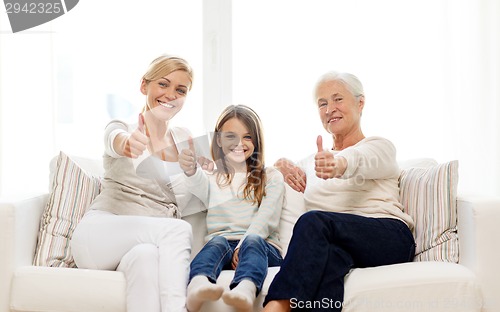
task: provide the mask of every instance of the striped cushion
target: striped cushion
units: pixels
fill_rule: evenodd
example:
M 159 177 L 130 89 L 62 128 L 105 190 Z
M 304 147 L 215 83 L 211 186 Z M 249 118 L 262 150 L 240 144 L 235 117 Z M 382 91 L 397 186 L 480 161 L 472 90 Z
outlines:
M 416 250 L 415 261 L 437 261 L 458 262 L 457 208 L 456 204 L 458 177 L 458 160 L 449 162 L 426 168 L 413 168 L 403 169 L 400 176 L 400 198 L 406 212 L 412 217 L 415 222 L 414 234 L 417 246 Z
M 51 193 L 48 202 L 42 215 L 38 237 L 38 241 L 34 261 L 34 265 L 42 266 L 61 267 L 76 267 L 72 256 L 69 243 L 73 232 L 76 226 L 94 198 L 100 191 L 101 184 L 99 178 L 87 173 L 65 154 L 60 152 L 55 170 Z

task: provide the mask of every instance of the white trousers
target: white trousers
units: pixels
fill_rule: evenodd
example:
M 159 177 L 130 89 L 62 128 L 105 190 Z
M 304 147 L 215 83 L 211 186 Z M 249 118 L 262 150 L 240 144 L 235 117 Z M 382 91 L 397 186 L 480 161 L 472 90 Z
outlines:
M 75 262 L 79 268 L 123 271 L 127 282 L 127 312 L 173 312 L 186 311 L 185 305 L 192 239 L 192 232 L 191 225 L 185 221 L 178 219 L 152 217 L 115 215 L 104 211 L 89 211 L 82 219 L 74 231 L 71 241 L 71 249 Z

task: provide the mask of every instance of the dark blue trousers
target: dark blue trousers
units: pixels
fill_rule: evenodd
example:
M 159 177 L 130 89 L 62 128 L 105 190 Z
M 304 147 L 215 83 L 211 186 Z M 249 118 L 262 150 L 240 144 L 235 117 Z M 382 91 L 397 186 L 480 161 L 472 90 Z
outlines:
M 293 310 L 310 311 L 341 311 L 344 297 L 344 278 L 351 269 L 387 265 L 412 261 L 415 253 L 415 244 L 413 236 L 406 224 L 400 220 L 389 218 L 370 218 L 344 213 L 317 211 L 310 211 L 300 217 L 294 227 L 293 234 L 284 260 L 278 273 L 270 286 L 264 305 L 271 300 L 289 300 Z

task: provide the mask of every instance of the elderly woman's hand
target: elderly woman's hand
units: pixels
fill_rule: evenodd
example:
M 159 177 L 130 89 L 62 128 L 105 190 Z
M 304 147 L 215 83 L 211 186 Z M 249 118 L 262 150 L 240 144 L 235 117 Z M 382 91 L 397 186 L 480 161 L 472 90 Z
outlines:
M 316 176 L 323 179 L 340 178 L 344 173 L 347 167 L 347 160 L 343 157 L 335 157 L 330 151 L 324 150 L 321 135 L 317 139 L 317 143 L 318 151 L 315 157 L 315 166 Z
M 274 165 L 283 175 L 285 181 L 290 187 L 296 191 L 304 193 L 306 185 L 306 176 L 303 170 L 297 166 L 289 160 L 284 158 L 280 158 Z

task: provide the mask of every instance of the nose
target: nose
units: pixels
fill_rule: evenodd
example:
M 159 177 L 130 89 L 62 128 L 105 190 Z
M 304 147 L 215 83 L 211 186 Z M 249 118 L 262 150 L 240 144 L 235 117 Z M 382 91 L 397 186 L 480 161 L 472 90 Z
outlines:
M 176 99 L 177 98 L 176 91 L 174 90 L 167 90 L 165 93 L 165 97 L 170 101 L 172 101 Z
M 327 105 L 326 110 L 326 114 L 329 114 L 335 111 L 336 109 L 336 107 L 333 101 L 332 102 L 328 102 Z

